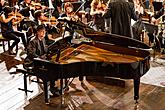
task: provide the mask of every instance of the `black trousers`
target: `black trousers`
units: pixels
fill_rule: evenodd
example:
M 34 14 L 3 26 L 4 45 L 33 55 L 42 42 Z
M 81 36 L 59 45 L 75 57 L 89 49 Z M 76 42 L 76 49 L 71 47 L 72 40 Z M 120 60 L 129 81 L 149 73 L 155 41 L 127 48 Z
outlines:
M 54 88 L 55 86 L 55 81 L 57 80 L 51 80 L 50 83 L 50 88 Z
M 27 47 L 26 42 L 25 36 L 24 33 L 17 31 L 13 31 L 15 32 L 8 32 L 2 33 L 3 37 L 10 40 L 14 40 L 13 44 L 10 46 L 11 51 L 20 41 L 20 36 L 21 38 L 25 48 Z

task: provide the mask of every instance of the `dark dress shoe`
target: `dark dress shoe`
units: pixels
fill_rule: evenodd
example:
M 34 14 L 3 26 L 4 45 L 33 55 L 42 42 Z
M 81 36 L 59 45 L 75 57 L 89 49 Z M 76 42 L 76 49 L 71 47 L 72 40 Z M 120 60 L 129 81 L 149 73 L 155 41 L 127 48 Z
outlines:
M 49 96 L 51 97 L 56 97 L 60 96 L 60 90 L 56 87 L 51 87 L 50 90 L 50 92 L 53 94 Z
M 50 94 L 50 98 L 59 97 L 60 95 L 58 92 L 57 93 L 53 93 L 51 96 Z

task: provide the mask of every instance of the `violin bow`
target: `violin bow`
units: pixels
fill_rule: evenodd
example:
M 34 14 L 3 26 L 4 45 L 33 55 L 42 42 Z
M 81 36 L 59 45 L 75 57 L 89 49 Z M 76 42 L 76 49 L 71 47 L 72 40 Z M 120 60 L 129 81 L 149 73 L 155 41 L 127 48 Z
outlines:
M 85 0 L 74 13 L 73 15 L 75 15 L 82 7 L 82 5 L 83 7 L 86 2 Z

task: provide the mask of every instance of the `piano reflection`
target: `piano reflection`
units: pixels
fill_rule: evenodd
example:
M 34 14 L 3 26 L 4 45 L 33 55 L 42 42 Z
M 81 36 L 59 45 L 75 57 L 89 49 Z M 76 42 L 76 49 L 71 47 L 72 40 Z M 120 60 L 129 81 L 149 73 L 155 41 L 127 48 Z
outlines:
M 143 49 L 150 49 L 147 45 L 139 41 L 129 38 L 122 36 L 100 32 L 97 32 L 89 28 L 83 24 L 75 22 L 69 23 L 75 26 L 78 30 L 81 33 L 86 37 L 91 39 L 93 42 L 82 42 L 78 45 L 72 47 L 66 46 L 60 46 L 60 43 L 64 44 L 65 39 L 62 39 L 56 42 L 50 49 L 60 49 L 61 51 L 56 54 L 50 55 L 49 60 L 38 59 L 34 59 L 34 67 L 31 72 L 27 73 L 36 76 L 42 80 L 44 85 L 45 101 L 47 103 L 49 103 L 48 86 L 48 82 L 53 79 L 59 79 L 72 78 L 80 76 L 102 76 L 115 77 L 125 79 L 133 79 L 134 83 L 134 100 L 138 101 L 139 97 L 139 93 L 140 77 L 144 75 L 148 71 L 150 67 L 150 53 Z M 61 89 L 62 87 L 62 81 L 61 82 Z M 64 21 L 67 22 L 72 22 L 70 21 Z M 65 49 L 62 48 L 65 47 Z M 24 89 L 27 90 L 27 88 Z

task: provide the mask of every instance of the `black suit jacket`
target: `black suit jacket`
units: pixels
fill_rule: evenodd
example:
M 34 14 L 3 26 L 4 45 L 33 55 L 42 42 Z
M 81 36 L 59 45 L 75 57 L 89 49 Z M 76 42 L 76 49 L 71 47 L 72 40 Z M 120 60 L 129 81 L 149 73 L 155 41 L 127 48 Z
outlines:
M 111 2 L 109 5 L 108 9 L 104 15 L 105 18 L 111 18 L 111 26 L 112 28 L 111 33 L 114 34 L 122 35 L 128 37 L 132 37 L 133 39 L 133 35 L 131 25 L 131 18 L 135 20 L 136 21 L 138 19 L 136 14 L 135 11 L 133 3 L 122 1 L 124 0 L 119 0 L 115 2 Z
M 23 16 L 28 17 L 30 16 L 30 11 L 32 11 L 32 16 L 34 14 L 34 10 L 30 10 L 30 7 L 26 5 L 25 1 L 22 1 L 20 4 L 20 10 L 19 11 Z
M 36 36 L 35 38 L 31 40 L 27 48 L 27 60 L 28 58 L 31 62 L 33 59 L 34 58 L 35 58 L 39 57 L 43 55 L 42 53 L 45 53 L 46 54 L 48 50 L 46 44 L 45 39 L 42 40 L 43 45 L 44 49 L 44 52 L 42 52 L 41 47 L 39 41 L 39 40 Z

